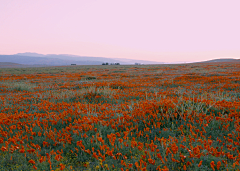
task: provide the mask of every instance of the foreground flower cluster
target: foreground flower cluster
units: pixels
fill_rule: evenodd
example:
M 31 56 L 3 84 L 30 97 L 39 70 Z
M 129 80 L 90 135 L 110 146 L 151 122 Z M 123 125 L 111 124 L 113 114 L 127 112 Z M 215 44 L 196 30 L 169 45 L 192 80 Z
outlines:
M 157 170 L 161 171 L 174 170 L 240 170 L 240 101 L 240 64 L 226 63 L 211 64 L 164 65 L 140 66 L 85 66 L 42 68 L 9 69 L 1 70 L 0 89 L 0 170 L 133 170 Z

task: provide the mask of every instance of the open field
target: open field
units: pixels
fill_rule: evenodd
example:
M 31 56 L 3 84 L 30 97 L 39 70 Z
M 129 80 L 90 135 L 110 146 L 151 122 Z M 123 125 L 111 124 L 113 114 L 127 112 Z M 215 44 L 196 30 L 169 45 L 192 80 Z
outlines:
M 202 63 L 198 64 L 117 66 L 80 66 L 33 68 L 0 68 L 0 170 L 84 170 L 147 170 L 151 171 L 160 170 L 202 170 L 236 170 L 240 169 L 240 76 L 240 63 Z

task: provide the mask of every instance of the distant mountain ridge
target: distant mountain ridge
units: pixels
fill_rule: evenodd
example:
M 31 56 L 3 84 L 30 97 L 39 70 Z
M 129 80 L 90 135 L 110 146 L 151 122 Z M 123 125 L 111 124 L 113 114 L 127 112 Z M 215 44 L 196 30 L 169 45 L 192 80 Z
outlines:
M 144 64 L 163 64 L 160 62 L 150 61 L 140 60 L 128 59 L 114 58 L 96 57 L 82 56 L 63 54 L 58 54 L 60 55 L 53 54 L 49 54 L 45 55 L 36 53 L 26 52 L 28 53 L 20 53 L 12 55 L 0 55 L 0 62 L 12 62 L 21 64 L 26 65 L 41 65 L 58 66 L 69 65 L 73 64 L 80 65 L 100 65 L 107 62 L 110 63 L 131 64 L 139 63 Z
M 101 61 L 80 61 L 66 60 L 57 58 L 41 57 L 32 57 L 28 56 L 10 55 L 0 55 L 0 62 L 12 62 L 25 65 L 42 65 L 55 66 L 59 66 L 70 65 L 74 63 L 74 64 L 81 65 L 97 65 L 101 64 Z
M 26 53 L 20 53 L 12 55 L 0 55 L 0 62 L 10 62 L 24 65 L 41 66 L 62 66 L 74 64 L 79 65 L 100 65 L 107 62 L 110 63 L 119 63 L 123 65 L 133 64 L 137 63 L 138 64 L 172 64 L 191 63 L 206 63 L 227 62 L 240 62 L 240 59 L 228 58 L 221 58 L 198 62 L 175 62 L 167 63 L 151 61 L 141 60 L 128 59 L 120 58 L 114 58 L 96 57 L 82 56 L 63 54 L 49 54 L 45 55 L 36 53 L 28 52 Z

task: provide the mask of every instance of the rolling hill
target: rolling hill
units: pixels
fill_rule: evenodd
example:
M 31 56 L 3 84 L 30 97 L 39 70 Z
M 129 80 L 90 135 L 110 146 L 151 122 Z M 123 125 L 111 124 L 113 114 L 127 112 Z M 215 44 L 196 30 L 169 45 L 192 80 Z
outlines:
M 240 62 L 240 59 L 228 58 L 218 58 L 220 59 L 216 59 L 205 61 L 200 62 L 202 63 L 210 63 L 223 62 Z

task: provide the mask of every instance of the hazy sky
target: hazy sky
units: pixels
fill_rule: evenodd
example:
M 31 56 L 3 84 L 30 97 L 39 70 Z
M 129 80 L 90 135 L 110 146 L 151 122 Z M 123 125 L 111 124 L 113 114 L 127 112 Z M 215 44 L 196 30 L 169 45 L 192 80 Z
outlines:
M 0 0 L 0 54 L 11 54 L 27 52 L 33 52 L 45 54 L 68 54 L 88 56 L 141 59 L 165 62 L 182 61 L 197 61 L 221 57 L 229 57 L 240 58 L 240 24 L 239 20 L 240 16 L 240 0 Z

